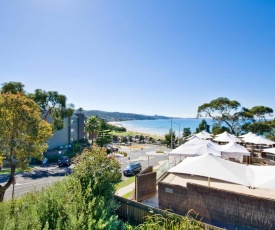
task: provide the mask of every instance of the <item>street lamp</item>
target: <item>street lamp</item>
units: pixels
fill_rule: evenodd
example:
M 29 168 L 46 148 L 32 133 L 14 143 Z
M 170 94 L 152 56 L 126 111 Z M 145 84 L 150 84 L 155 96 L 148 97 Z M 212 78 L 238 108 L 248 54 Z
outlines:
M 172 122 L 178 125 L 179 127 L 179 139 L 180 137 L 180 123 L 174 122 Z

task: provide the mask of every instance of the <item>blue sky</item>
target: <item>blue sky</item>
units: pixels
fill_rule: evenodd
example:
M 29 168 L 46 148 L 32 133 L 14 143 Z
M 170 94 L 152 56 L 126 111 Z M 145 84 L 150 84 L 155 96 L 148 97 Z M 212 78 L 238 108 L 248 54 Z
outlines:
M 198 106 L 220 97 L 226 97 L 240 102 L 242 106 L 249 108 L 260 104 L 275 109 L 275 1 L 245 0 L 209 1 L 201 0 L 149 0 L 117 0 L 113 1 L 99 0 L 95 1 L 89 0 L 76 1 L 70 0 L 10 0 L 0 2 L 0 82 L 19 81 L 25 85 L 25 90 L 32 93 L 35 89 L 54 90 L 67 96 L 68 102 L 87 110 L 91 109 L 153 115 L 161 115 L 181 117 L 195 117 Z

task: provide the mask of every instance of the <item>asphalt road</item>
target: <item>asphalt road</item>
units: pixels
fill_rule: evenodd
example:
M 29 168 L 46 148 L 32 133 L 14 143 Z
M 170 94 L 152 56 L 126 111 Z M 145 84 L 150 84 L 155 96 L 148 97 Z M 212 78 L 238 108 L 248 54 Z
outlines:
M 71 174 L 71 167 L 61 167 L 61 168 L 56 165 L 49 165 L 44 167 L 37 167 L 29 173 L 20 173 L 16 175 L 16 183 L 14 186 L 14 197 L 20 196 L 32 190 L 39 190 L 44 187 L 64 178 L 64 176 Z M 127 152 L 128 156 L 124 157 L 119 157 L 117 158 L 121 165 L 121 171 L 131 162 L 140 162 L 142 166 L 142 169 L 144 169 L 150 165 L 157 167 L 165 163 L 168 158 L 167 154 L 156 154 L 156 150 L 160 149 L 165 152 L 169 152 L 169 149 L 162 146 L 143 144 L 137 144 L 142 148 L 131 148 L 131 146 L 125 147 L 121 147 L 119 151 Z M 6 200 L 12 198 L 12 194 L 13 186 L 10 186 L 5 195 Z M 0 184 L 3 185 L 8 179 L 8 175 L 0 175 Z M 122 180 L 127 179 L 122 173 Z

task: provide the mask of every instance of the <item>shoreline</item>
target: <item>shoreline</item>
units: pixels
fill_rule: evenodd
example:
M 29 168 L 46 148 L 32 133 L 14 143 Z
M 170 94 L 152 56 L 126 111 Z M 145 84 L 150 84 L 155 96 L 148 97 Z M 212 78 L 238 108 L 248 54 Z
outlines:
M 126 132 L 131 132 L 139 134 L 137 135 L 149 136 L 153 136 L 160 139 L 164 139 L 165 138 L 163 134 L 163 136 L 159 134 L 146 132 L 138 130 L 139 129 L 135 129 L 123 126 L 119 121 L 115 121 L 111 122 L 107 122 L 110 124 L 118 127 L 122 127 L 126 128 Z

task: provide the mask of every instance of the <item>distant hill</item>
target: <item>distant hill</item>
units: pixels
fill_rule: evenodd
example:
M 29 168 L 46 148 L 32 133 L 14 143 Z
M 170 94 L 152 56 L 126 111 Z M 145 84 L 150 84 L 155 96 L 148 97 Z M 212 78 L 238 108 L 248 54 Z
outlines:
M 171 117 L 161 116 L 157 115 L 153 116 L 138 114 L 130 113 L 112 112 L 108 112 L 96 110 L 92 110 L 86 111 L 84 109 L 83 113 L 87 116 L 89 117 L 92 116 L 96 116 L 100 118 L 104 119 L 108 121 L 118 121 L 137 120 L 149 120 L 164 119 L 168 119 Z

